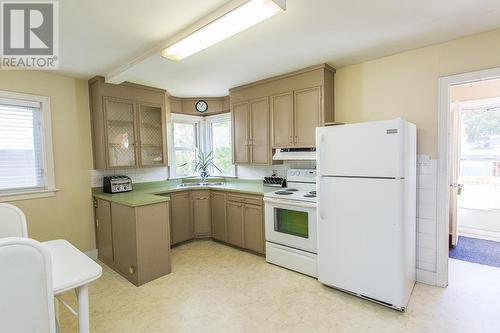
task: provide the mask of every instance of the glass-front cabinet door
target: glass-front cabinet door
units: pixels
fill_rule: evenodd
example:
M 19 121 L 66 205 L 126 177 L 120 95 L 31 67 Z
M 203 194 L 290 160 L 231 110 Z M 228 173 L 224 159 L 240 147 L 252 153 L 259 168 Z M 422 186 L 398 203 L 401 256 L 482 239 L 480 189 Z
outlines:
M 134 103 L 129 101 L 110 98 L 104 98 L 107 141 L 107 157 L 108 167 L 112 168 L 123 167 L 132 167 L 136 165 L 135 120 Z
M 146 166 L 163 165 L 165 164 L 164 155 L 163 121 L 162 116 L 163 114 L 161 106 L 157 106 L 138 104 L 139 145 L 140 151 L 140 166 Z

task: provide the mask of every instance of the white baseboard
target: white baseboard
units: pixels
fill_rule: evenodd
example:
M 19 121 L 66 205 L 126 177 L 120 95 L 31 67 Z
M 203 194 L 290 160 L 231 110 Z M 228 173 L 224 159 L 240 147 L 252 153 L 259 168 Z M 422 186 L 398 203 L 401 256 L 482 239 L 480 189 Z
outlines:
M 500 242 L 500 232 L 484 230 L 472 228 L 463 227 L 459 227 L 458 232 L 459 236 L 463 236 L 467 237 L 476 238 Z
M 434 286 L 437 286 L 437 274 L 434 272 L 432 272 L 420 269 L 417 269 L 417 279 L 416 277 L 417 282 L 418 282 Z
M 96 260 L 98 255 L 98 251 L 97 249 L 93 249 L 91 250 L 85 251 L 84 253 L 89 257 L 94 260 Z

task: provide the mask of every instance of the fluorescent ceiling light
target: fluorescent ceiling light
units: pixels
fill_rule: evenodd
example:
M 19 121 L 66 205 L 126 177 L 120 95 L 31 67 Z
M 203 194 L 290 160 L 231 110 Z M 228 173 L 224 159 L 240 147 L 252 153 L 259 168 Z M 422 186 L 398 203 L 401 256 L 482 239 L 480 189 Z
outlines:
M 166 58 L 173 60 L 180 60 L 207 48 L 248 28 L 266 19 L 284 11 L 286 8 L 286 0 L 249 0 L 238 7 L 220 17 L 170 46 L 162 50 L 161 55 Z

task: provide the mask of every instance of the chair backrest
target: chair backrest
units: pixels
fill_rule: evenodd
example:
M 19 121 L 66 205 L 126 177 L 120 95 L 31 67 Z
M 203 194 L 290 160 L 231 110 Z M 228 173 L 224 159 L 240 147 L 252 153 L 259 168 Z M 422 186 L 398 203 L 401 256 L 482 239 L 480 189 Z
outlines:
M 27 226 L 26 219 L 24 213 L 18 208 L 10 204 L 0 203 L 0 238 L 11 237 L 28 237 Z
M 41 243 L 31 239 L 15 237 L 1 238 L 0 240 L 0 332 L 22 332 L 55 333 L 56 329 L 54 309 L 54 298 L 52 280 L 52 272 L 50 255 Z

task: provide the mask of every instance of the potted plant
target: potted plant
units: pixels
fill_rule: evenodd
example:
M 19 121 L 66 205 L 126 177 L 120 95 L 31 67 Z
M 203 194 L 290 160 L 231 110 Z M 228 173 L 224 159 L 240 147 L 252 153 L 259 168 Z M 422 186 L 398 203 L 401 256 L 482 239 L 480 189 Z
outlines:
M 209 172 L 209 168 L 212 167 L 216 168 L 218 171 L 222 173 L 222 171 L 215 165 L 214 160 L 213 151 L 206 153 L 199 151 L 196 160 L 193 172 L 199 172 L 202 182 L 205 182 L 208 177 L 210 176 Z M 180 166 L 184 166 L 188 163 L 184 163 L 184 164 Z

